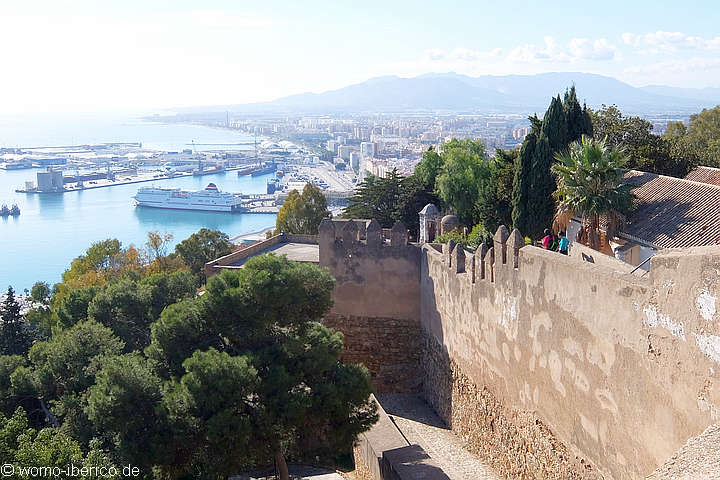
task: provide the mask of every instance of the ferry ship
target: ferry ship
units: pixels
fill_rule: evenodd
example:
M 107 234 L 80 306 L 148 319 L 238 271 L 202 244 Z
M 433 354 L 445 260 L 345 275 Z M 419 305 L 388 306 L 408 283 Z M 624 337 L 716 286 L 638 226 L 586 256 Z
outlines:
M 209 183 L 205 189 L 200 191 L 189 191 L 178 188 L 141 187 L 133 198 L 137 201 L 137 206 L 171 209 L 205 211 L 234 212 L 244 211 L 241 194 L 221 192 L 214 183 Z

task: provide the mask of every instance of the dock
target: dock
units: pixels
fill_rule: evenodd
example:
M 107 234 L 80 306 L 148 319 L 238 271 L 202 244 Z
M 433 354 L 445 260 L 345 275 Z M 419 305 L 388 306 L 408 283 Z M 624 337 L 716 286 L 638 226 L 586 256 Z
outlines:
M 192 173 L 186 172 L 178 172 L 170 176 L 161 176 L 157 177 L 150 174 L 142 175 L 138 175 L 134 177 L 125 177 L 125 179 L 117 180 L 99 179 L 93 184 L 86 182 L 80 187 L 76 184 L 69 184 L 61 190 L 51 191 L 20 189 L 14 190 L 18 193 L 35 194 L 46 194 L 63 193 L 101 188 L 138 183 L 159 181 L 188 176 L 192 176 Z
M 84 182 L 81 187 L 72 183 L 68 184 L 61 189 L 49 191 L 37 190 L 31 190 L 19 188 L 14 191 L 18 193 L 35 194 L 52 194 L 79 191 L 123 185 L 168 180 L 181 177 L 193 176 L 193 172 L 173 172 L 172 175 L 162 174 L 159 177 L 157 173 L 149 172 L 148 173 L 131 176 L 119 175 L 123 178 L 116 180 L 103 179 L 93 180 L 94 183 Z M 222 170 L 225 171 L 232 171 L 237 170 L 241 167 L 232 167 Z M 222 171 L 214 171 L 206 174 L 222 173 Z

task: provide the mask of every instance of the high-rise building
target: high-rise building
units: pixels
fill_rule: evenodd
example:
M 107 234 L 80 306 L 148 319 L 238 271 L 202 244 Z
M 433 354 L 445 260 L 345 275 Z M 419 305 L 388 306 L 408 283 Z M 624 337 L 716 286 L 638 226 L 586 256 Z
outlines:
M 353 147 L 344 145 L 340 145 L 338 148 L 338 157 L 342 158 L 344 160 L 349 161 L 350 159 L 351 152 L 353 152 Z
M 351 168 L 357 171 L 360 169 L 360 162 L 361 156 L 358 152 L 354 151 L 350 153 L 349 163 L 350 163 Z
M 360 153 L 362 157 L 367 158 L 373 158 L 376 154 L 376 144 L 371 142 L 362 142 L 360 148 Z

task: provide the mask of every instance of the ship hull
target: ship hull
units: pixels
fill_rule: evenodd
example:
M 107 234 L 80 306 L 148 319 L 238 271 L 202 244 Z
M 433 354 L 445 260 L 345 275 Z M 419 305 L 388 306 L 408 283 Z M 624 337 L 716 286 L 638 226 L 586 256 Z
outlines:
M 239 206 L 226 206 L 194 205 L 190 204 L 174 205 L 160 203 L 142 202 L 137 202 L 136 207 L 143 207 L 161 209 L 188 211 L 203 211 L 214 212 L 237 213 L 241 213 L 246 210 Z
M 265 175 L 271 173 L 275 171 L 275 167 L 266 167 L 259 169 L 252 172 L 251 173 L 250 175 L 254 177 L 256 176 L 260 176 Z
M 137 206 L 175 210 L 225 212 L 244 211 L 243 202 L 240 195 L 220 191 L 214 183 L 210 183 L 206 189 L 201 191 L 185 191 L 178 188 L 168 189 L 149 187 L 140 188 L 133 198 Z

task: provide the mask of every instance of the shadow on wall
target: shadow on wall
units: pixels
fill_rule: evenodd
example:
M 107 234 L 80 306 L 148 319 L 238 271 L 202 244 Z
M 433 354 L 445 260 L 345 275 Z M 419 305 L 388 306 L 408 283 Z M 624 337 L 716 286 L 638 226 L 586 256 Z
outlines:
M 423 294 L 421 298 L 421 318 L 431 320 L 421 327 L 428 331 L 423 337 L 427 344 L 421 346 L 426 354 L 420 355 L 421 371 L 423 375 L 422 388 L 423 397 L 431 406 L 446 425 L 452 429 L 452 392 L 453 378 L 449 353 L 445 345 L 442 328 L 432 329 L 433 325 L 442 325 L 440 313 L 437 309 L 438 302 L 435 294 L 436 290 L 434 278 L 429 274 L 428 255 L 421 255 L 421 290 Z M 437 362 L 436 355 L 427 355 L 428 349 L 441 349 L 441 360 Z
M 438 466 L 434 465 L 431 458 L 419 445 L 409 445 L 409 446 L 388 450 L 383 452 L 382 463 L 382 474 L 384 480 L 413 480 L 417 479 L 428 480 L 450 480 L 448 476 Z
M 595 263 L 594 257 L 585 253 L 581 253 L 582 260 L 589 263 Z

